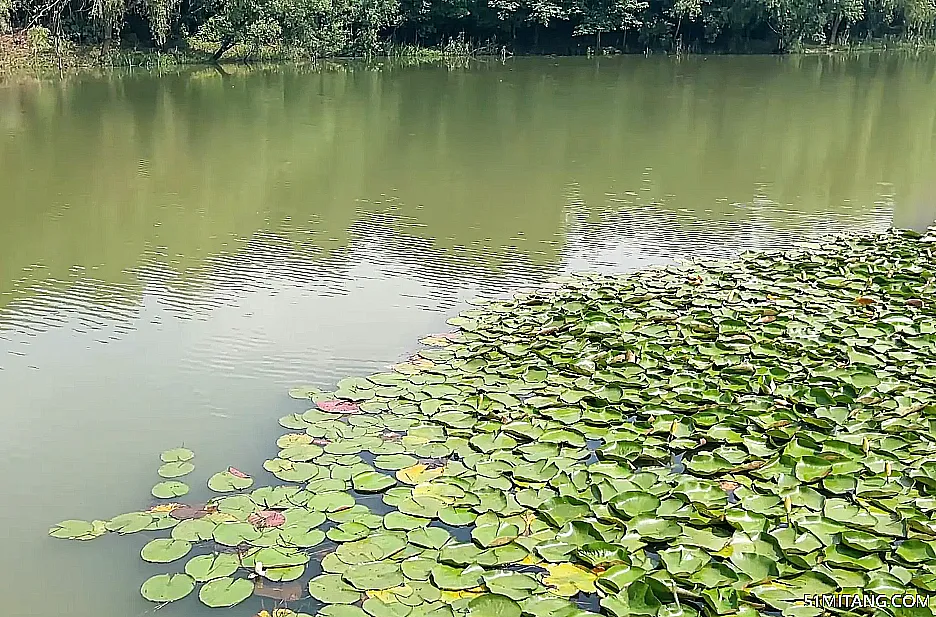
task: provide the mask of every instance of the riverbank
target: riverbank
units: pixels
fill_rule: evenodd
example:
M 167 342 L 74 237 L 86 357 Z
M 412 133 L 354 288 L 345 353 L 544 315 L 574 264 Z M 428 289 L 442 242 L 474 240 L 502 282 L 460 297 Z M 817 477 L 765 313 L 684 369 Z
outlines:
M 49 75 L 113 69 L 154 69 L 184 66 L 215 66 L 274 63 L 285 64 L 309 63 L 318 60 L 389 60 L 402 65 L 444 62 L 463 63 L 473 58 L 490 59 L 504 59 L 515 55 L 505 46 L 495 51 L 492 47 L 475 47 L 462 43 L 433 47 L 410 45 L 393 45 L 372 56 L 356 56 L 315 57 L 274 48 L 252 48 L 246 45 L 233 46 L 221 60 L 214 59 L 211 45 L 196 39 L 190 40 L 184 47 L 168 50 L 140 49 L 114 49 L 104 52 L 100 46 L 80 46 L 63 39 L 54 40 L 45 29 L 39 28 L 28 32 L 0 35 L 0 75 Z M 849 45 L 802 46 L 792 53 L 840 55 L 888 51 L 936 51 L 936 43 L 894 40 L 865 42 Z M 601 55 L 621 55 L 620 51 L 606 46 Z M 581 55 L 596 56 L 594 48 L 586 47 Z M 658 51 L 664 55 L 681 55 L 685 53 Z
M 488 48 L 474 48 L 457 42 L 437 47 L 424 47 L 412 45 L 388 45 L 379 54 L 368 56 L 335 56 L 319 57 L 273 47 L 254 48 L 246 45 L 234 45 L 222 59 L 214 59 L 211 45 L 196 38 L 189 39 L 183 47 L 167 50 L 141 49 L 113 49 L 107 52 L 99 46 L 80 46 L 63 39 L 54 39 L 43 27 L 0 36 L 0 75 L 50 74 L 115 69 L 155 69 L 184 66 L 208 66 L 219 67 L 250 64 L 305 64 L 321 60 L 390 60 L 401 65 L 448 61 L 462 62 L 470 58 L 493 57 Z
M 159 535 L 142 549 L 145 562 L 180 564 L 143 582 L 142 596 L 161 605 L 196 594 L 208 606 L 227 608 L 254 596 L 278 598 L 291 610 L 330 616 L 445 615 L 496 616 L 614 615 L 826 615 L 834 612 L 802 601 L 817 594 L 869 593 L 923 597 L 936 593 L 936 432 L 936 369 L 936 226 L 923 234 L 907 231 L 832 239 L 789 252 L 747 253 L 737 259 L 657 268 L 628 275 L 572 275 L 506 300 L 486 301 L 448 321 L 457 330 L 421 339 L 425 348 L 387 373 L 342 379 L 332 393 L 305 386 L 291 390 L 297 410 L 280 419 L 279 454 L 264 463 L 267 485 L 256 489 L 254 475 L 233 467 L 214 474 L 207 485 L 219 495 L 203 502 L 185 480 L 197 459 L 184 447 L 163 453 L 152 506 L 105 521 L 65 521 L 51 530 L 54 537 L 90 540 L 110 532 Z

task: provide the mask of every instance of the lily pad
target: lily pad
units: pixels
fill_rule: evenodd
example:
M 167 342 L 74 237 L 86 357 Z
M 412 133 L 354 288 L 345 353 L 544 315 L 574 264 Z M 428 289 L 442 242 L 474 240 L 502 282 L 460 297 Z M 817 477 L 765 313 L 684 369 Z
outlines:
M 188 474 L 196 468 L 192 463 L 184 461 L 179 461 L 177 462 L 168 462 L 161 465 L 157 471 L 160 476 L 164 478 L 174 478 L 183 476 Z
M 252 595 L 254 590 L 254 584 L 246 579 L 237 579 L 229 577 L 222 577 L 208 582 L 199 590 L 199 599 L 205 605 L 212 608 L 225 608 L 237 605 L 244 601 Z
M 403 583 L 404 577 L 399 563 L 388 561 L 378 561 L 353 565 L 343 573 L 343 578 L 355 588 L 361 590 L 380 590 L 395 587 Z
M 152 540 L 143 547 L 141 551 L 141 556 L 144 561 L 159 563 L 168 563 L 176 560 L 188 554 L 192 547 L 192 543 L 184 540 L 160 538 Z
M 152 514 L 143 512 L 133 512 L 125 514 L 118 515 L 106 523 L 106 530 L 124 534 L 135 533 L 143 530 L 149 527 L 154 518 Z
M 240 560 L 236 554 L 226 553 L 214 553 L 216 554 L 199 555 L 189 560 L 185 566 L 185 573 L 198 582 L 205 582 L 219 578 L 231 577 L 240 567 Z
M 160 458 L 163 463 L 171 463 L 186 462 L 192 460 L 196 454 L 190 450 L 183 447 L 179 447 L 162 452 Z
M 144 582 L 141 588 L 141 594 L 145 600 L 157 603 L 162 603 L 178 601 L 190 594 L 195 589 L 195 581 L 186 574 L 162 574 L 151 577 Z
M 154 497 L 161 499 L 174 499 L 186 495 L 190 489 L 188 485 L 182 482 L 176 481 L 166 481 L 158 483 L 153 487 L 151 492 Z
M 503 595 L 490 593 L 481 595 L 471 600 L 468 604 L 468 617 L 520 617 L 521 611 L 520 605 L 512 599 Z
M 234 474 L 230 471 L 217 472 L 208 479 L 208 487 L 213 491 L 222 493 L 243 490 L 249 488 L 253 485 L 253 479 L 250 477 L 242 477 Z
M 396 481 L 390 476 L 374 471 L 368 471 L 356 475 L 352 477 L 352 485 L 355 490 L 362 493 L 374 493 L 381 492 L 395 485 Z
M 91 522 L 79 520 L 68 520 L 57 524 L 49 529 L 49 535 L 56 538 L 74 540 L 90 540 L 98 537 L 107 532 L 103 522 Z
M 361 597 L 361 593 L 343 580 L 341 575 L 337 574 L 326 574 L 311 579 L 309 583 L 309 591 L 312 597 L 321 602 L 328 604 L 353 604 L 359 601 Z

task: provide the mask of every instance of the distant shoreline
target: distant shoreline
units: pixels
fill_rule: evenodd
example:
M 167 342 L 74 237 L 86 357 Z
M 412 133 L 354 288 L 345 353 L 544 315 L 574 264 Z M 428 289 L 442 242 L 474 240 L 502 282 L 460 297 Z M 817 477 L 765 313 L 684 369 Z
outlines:
M 599 55 L 586 45 L 585 53 L 567 54 L 543 53 L 512 53 L 504 47 L 502 53 L 493 53 L 485 49 L 475 51 L 464 49 L 454 51 L 431 47 L 405 46 L 391 49 L 386 53 L 369 55 L 329 55 L 316 57 L 300 55 L 286 51 L 263 50 L 255 56 L 244 56 L 235 48 L 230 55 L 215 61 L 210 53 L 196 49 L 179 49 L 167 50 L 122 48 L 104 52 L 99 46 L 81 46 L 62 42 L 58 48 L 48 45 L 40 49 L 30 44 L 23 32 L 12 35 L 0 35 L 0 76 L 68 74 L 105 69 L 153 69 L 184 66 L 217 67 L 223 71 L 224 67 L 267 64 L 298 65 L 321 61 L 393 61 L 405 65 L 445 62 L 466 62 L 472 60 L 504 60 L 508 58 L 538 57 L 571 58 L 649 55 L 654 56 L 741 56 L 838 55 L 877 52 L 936 52 L 936 42 L 871 41 L 852 45 L 831 45 L 803 46 L 795 51 L 777 52 L 696 51 L 679 53 L 666 51 L 624 52 L 608 47 Z

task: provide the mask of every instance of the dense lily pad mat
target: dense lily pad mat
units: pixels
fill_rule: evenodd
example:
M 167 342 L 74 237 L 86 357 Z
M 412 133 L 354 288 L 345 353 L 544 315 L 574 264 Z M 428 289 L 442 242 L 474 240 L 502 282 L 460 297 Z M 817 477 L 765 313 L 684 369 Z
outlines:
M 580 617 L 596 610 L 611 615 L 820 615 L 824 609 L 803 605 L 803 595 L 839 593 L 936 594 L 936 252 L 936 229 L 926 235 L 904 232 L 837 240 L 791 253 L 747 254 L 735 261 L 672 267 L 623 276 L 583 275 L 565 278 L 507 301 L 488 302 L 449 321 L 459 331 L 422 340 L 429 348 L 391 372 L 342 380 L 333 394 L 297 387 L 290 396 L 317 402 L 313 409 L 281 418 L 280 454 L 263 465 L 280 483 L 252 489 L 252 478 L 233 468 L 212 477 L 211 488 L 223 493 L 204 506 L 163 505 L 103 522 L 64 521 L 50 534 L 84 541 L 103 534 L 165 530 L 142 551 L 147 561 L 189 560 L 143 584 L 143 596 L 160 603 L 195 594 L 211 607 L 236 605 L 251 594 L 245 579 L 254 577 L 258 596 L 291 585 L 288 599 L 328 617 L 421 617 Z M 177 453 L 168 455 L 174 477 L 191 464 Z M 880 609 L 878 613 L 932 615 L 924 609 Z

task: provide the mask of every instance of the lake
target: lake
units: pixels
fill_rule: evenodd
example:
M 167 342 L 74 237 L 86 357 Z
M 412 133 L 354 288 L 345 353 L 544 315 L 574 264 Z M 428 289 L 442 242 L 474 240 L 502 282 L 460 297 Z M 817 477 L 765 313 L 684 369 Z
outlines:
M 68 518 L 105 518 L 150 506 L 160 451 L 183 444 L 197 452 L 191 500 L 207 498 L 206 478 L 232 464 L 265 480 L 262 461 L 276 455 L 277 417 L 308 407 L 286 395 L 289 386 L 302 383 L 331 389 L 340 377 L 376 372 L 410 355 L 422 335 L 447 329 L 445 322 L 475 296 L 496 297 L 571 270 L 625 271 L 680 259 L 729 257 L 743 250 L 782 247 L 829 233 L 902 227 L 924 228 L 936 218 L 936 56 L 932 55 L 862 55 L 851 57 L 701 57 L 521 58 L 459 66 L 370 66 L 341 63 L 303 69 L 234 68 L 11 81 L 0 85 L 0 444 L 3 614 L 19 617 L 136 617 L 154 608 L 138 596 L 142 580 L 165 569 L 140 561 L 140 535 L 74 543 L 47 538 L 49 525 Z M 158 614 L 191 616 L 211 613 L 190 599 Z M 224 614 L 252 616 L 261 606 L 253 601 Z

